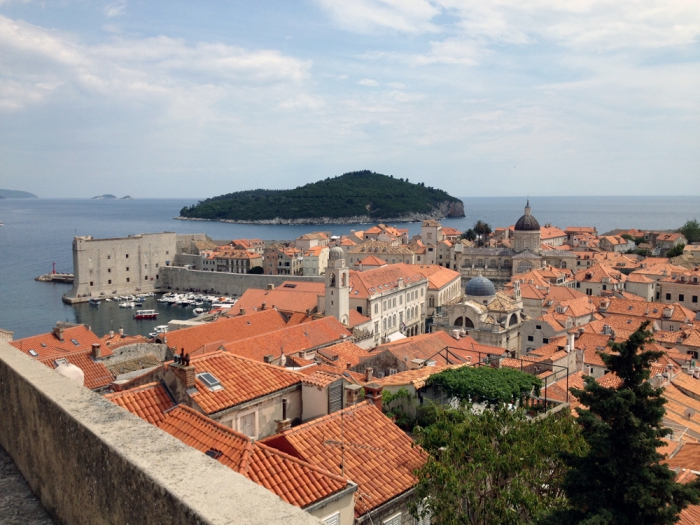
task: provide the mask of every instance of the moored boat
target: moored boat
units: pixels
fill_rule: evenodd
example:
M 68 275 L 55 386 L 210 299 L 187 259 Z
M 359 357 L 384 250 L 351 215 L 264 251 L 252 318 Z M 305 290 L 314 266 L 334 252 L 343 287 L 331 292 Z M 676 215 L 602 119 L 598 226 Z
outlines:
M 136 319 L 156 319 L 159 313 L 154 310 L 139 310 L 134 314 L 133 318 Z

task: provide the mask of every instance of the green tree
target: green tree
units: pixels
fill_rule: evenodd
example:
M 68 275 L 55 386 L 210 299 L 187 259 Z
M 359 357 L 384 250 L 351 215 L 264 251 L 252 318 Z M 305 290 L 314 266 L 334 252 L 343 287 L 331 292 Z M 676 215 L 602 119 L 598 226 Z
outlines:
M 419 479 L 410 511 L 418 517 L 430 512 L 433 523 L 448 525 L 458 524 L 481 525 L 501 524 L 506 525 L 528 524 L 544 514 L 566 505 L 566 500 L 560 486 L 567 469 L 558 452 L 563 450 L 573 453 L 581 453 L 585 446 L 573 417 L 568 413 L 561 412 L 536 420 L 529 420 L 521 410 L 510 410 L 504 406 L 478 414 L 464 406 L 456 410 L 434 407 L 433 424 L 425 428 L 415 427 L 416 440 L 429 454 L 427 461 L 416 473 Z
M 700 241 L 700 224 L 697 219 L 693 219 L 686 222 L 678 231 L 687 239 L 688 243 L 691 243 Z
M 683 251 L 685 247 L 685 244 L 679 244 L 667 251 L 666 256 L 670 258 L 679 256 L 683 254 Z
M 649 381 L 651 362 L 662 356 L 662 352 L 645 350 L 645 345 L 653 340 L 647 321 L 624 342 L 610 344 L 612 352 L 600 354 L 607 368 L 623 381 L 618 388 L 606 388 L 589 376 L 585 377 L 585 386 L 583 390 L 571 388 L 572 392 L 586 408 L 577 408 L 582 434 L 589 447 L 586 453 L 564 453 L 562 457 L 571 470 L 566 474 L 563 487 L 568 497 L 570 507 L 553 513 L 540 523 L 552 524 L 623 525 L 674 524 L 680 511 L 689 504 L 700 502 L 700 481 L 682 485 L 674 481 L 675 473 L 658 462 L 663 458 L 656 449 L 664 443 L 660 439 L 672 431 L 662 426 L 665 400 L 662 396 L 663 388 L 654 388 Z
M 490 225 L 483 221 L 479 220 L 474 224 L 473 229 L 478 237 L 479 241 L 479 245 L 484 245 L 484 238 L 489 235 L 490 235 L 492 231 Z
M 430 377 L 427 381 L 427 385 L 440 390 L 449 397 L 455 397 L 465 402 L 484 403 L 493 406 L 519 401 L 532 392 L 538 394 L 543 382 L 535 376 L 514 369 L 506 368 L 497 369 L 487 366 L 479 367 L 464 367 L 446 370 Z
M 468 229 L 467 231 L 463 233 L 462 238 L 463 238 L 469 241 L 473 241 L 477 239 L 477 235 L 473 229 Z
M 264 270 L 263 267 L 259 266 L 255 266 L 251 268 L 250 268 L 248 272 L 248 274 L 264 274 Z

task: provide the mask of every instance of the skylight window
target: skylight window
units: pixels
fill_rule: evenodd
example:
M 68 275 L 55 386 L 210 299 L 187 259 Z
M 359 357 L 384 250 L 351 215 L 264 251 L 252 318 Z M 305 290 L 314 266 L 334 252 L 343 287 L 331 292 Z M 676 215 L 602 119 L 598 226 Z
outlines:
M 204 382 L 208 388 L 212 391 L 216 391 L 224 388 L 223 387 L 218 379 L 212 374 L 208 372 L 202 372 L 204 373 L 197 374 L 197 378 Z
M 41 346 L 45 348 L 47 347 L 47 344 L 42 342 L 43 343 L 40 343 Z
M 29 352 L 30 355 L 34 357 L 38 357 L 39 354 L 34 350 L 32 349 L 30 349 Z
M 71 339 L 71 341 L 75 346 L 79 346 L 81 344 L 75 339 Z
M 205 454 L 210 457 L 214 459 L 217 459 L 223 455 L 223 452 L 219 450 L 214 448 L 210 448 Z
M 54 362 L 55 366 L 58 367 L 65 364 L 69 364 L 68 360 L 64 358 L 59 358 L 61 359 L 56 359 Z

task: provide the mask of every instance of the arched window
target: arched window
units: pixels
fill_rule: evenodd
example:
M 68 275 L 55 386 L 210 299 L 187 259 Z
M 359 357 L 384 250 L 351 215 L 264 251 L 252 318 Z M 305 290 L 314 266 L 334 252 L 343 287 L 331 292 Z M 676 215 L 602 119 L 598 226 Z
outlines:
M 341 286 L 344 287 L 346 286 L 346 276 L 343 272 L 341 275 Z
M 386 331 L 387 327 L 387 322 L 386 317 L 383 321 L 383 330 Z
M 510 318 L 508 324 L 508 326 L 512 326 L 518 323 L 518 318 L 517 314 L 513 314 Z
M 395 327 L 397 326 L 397 317 L 395 313 L 393 316 L 393 321 L 392 326 Z
M 496 259 L 492 259 L 490 262 L 490 266 L 492 267 L 496 267 L 497 266 L 497 262 Z
M 566 269 L 567 267 L 567 263 L 564 261 L 562 261 L 561 266 L 562 269 Z
M 484 260 L 482 259 L 478 259 L 477 262 L 477 267 L 483 267 L 484 265 Z
M 462 266 L 465 267 L 471 267 L 471 260 L 469 259 L 465 259 L 463 262 Z
M 331 287 L 335 287 L 336 286 L 336 282 L 335 275 L 333 272 L 330 276 L 330 285 Z
M 430 297 L 429 300 L 429 305 L 430 307 L 434 307 L 435 306 L 434 303 L 434 297 Z

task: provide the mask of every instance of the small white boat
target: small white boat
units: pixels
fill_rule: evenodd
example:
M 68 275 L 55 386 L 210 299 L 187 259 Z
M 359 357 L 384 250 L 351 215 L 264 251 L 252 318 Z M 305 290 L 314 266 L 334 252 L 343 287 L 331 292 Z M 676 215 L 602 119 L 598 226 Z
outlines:
M 206 311 L 202 308 L 195 308 L 193 311 L 194 314 L 199 315 L 203 314 Z
M 136 305 L 132 302 L 122 302 L 124 303 L 119 303 L 119 307 L 122 308 L 132 308 Z

